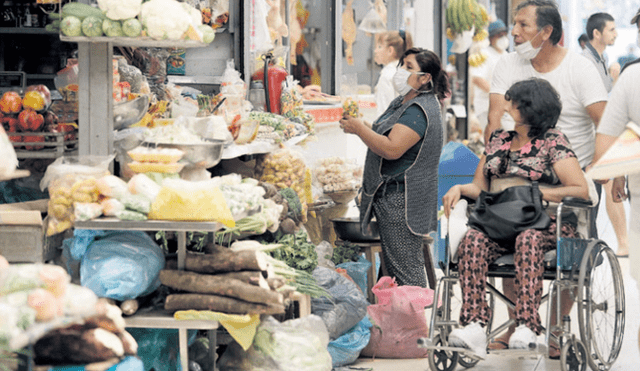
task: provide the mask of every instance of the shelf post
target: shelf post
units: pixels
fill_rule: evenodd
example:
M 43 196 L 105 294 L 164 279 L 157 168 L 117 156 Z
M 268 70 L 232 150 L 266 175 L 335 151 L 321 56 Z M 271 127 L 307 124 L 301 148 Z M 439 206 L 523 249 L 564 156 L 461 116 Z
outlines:
M 104 156 L 113 154 L 113 142 L 111 138 L 113 130 L 113 85 L 112 80 L 113 58 L 112 43 L 108 42 L 95 43 L 91 42 L 78 43 L 79 63 L 79 74 L 78 78 L 79 88 L 79 155 L 99 155 Z

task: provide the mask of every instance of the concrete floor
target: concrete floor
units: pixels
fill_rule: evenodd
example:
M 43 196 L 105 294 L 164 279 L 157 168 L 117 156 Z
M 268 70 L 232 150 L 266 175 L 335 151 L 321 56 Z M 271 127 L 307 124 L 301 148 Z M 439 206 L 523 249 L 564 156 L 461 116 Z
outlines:
M 619 356 L 611 371 L 631 371 L 640 370 L 640 354 L 638 342 L 638 330 L 640 326 L 640 317 L 637 310 L 640 306 L 640 297 L 636 283 L 629 273 L 629 258 L 619 259 L 624 279 L 626 306 L 626 321 L 622 348 Z M 508 351 L 500 354 L 492 354 L 469 370 L 480 371 L 493 371 L 497 370 L 512 371 L 557 371 L 561 369 L 560 361 L 549 359 L 541 355 L 530 355 L 524 356 L 516 354 L 510 354 Z M 357 370 L 386 371 L 426 371 L 430 369 L 427 359 L 380 359 L 360 358 L 355 364 L 337 369 L 338 371 Z M 602 205 L 598 218 L 598 228 L 601 239 L 605 240 L 614 250 L 618 247 L 613 230 Z M 500 322 L 507 318 L 506 309 L 497 306 L 495 315 Z M 579 334 L 577 316 L 575 312 L 571 315 L 572 321 L 572 332 Z M 541 316 L 544 322 L 546 316 L 543 310 Z M 633 243 L 629 243 L 631 249 L 637 248 Z M 458 365 L 456 370 L 465 370 L 462 366 Z M 625 205 L 628 218 L 628 203 Z M 542 335 L 538 342 L 544 342 Z M 427 314 L 430 319 L 430 313 L 427 309 Z

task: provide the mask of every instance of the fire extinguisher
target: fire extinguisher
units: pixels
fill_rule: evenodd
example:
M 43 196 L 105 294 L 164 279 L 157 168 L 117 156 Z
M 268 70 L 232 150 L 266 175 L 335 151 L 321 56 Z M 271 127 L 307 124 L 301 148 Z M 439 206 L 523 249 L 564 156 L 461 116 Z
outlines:
M 259 80 L 263 80 L 267 109 L 268 112 L 279 114 L 281 113 L 281 103 L 280 99 L 282 90 L 282 85 L 289 73 L 283 68 L 279 66 L 273 65 L 273 56 L 270 52 L 263 56 L 264 64 L 264 69 L 256 72 L 251 78 Z

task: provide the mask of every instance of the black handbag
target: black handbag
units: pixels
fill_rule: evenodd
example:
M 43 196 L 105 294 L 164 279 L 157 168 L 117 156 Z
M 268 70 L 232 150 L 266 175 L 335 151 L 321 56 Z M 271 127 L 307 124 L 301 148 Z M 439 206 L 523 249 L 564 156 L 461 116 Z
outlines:
M 542 202 L 542 196 L 537 183 L 533 181 L 531 185 L 509 187 L 500 192 L 492 193 L 481 191 L 474 208 L 469 217 L 468 222 L 469 227 L 473 228 L 485 233 L 492 240 L 499 243 L 513 243 L 520 232 L 529 229 L 536 229 L 541 230 L 549 227 L 551 220 L 544 208 Z

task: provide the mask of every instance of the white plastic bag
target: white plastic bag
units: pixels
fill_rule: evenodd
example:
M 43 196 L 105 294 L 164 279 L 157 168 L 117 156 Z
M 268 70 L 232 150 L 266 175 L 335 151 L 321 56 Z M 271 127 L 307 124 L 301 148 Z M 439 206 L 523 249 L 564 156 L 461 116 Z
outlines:
M 2 126 L 0 124 L 0 158 L 4 159 L 0 163 L 0 177 L 6 177 L 12 174 L 15 170 L 18 165 L 18 160 L 13 146 Z

